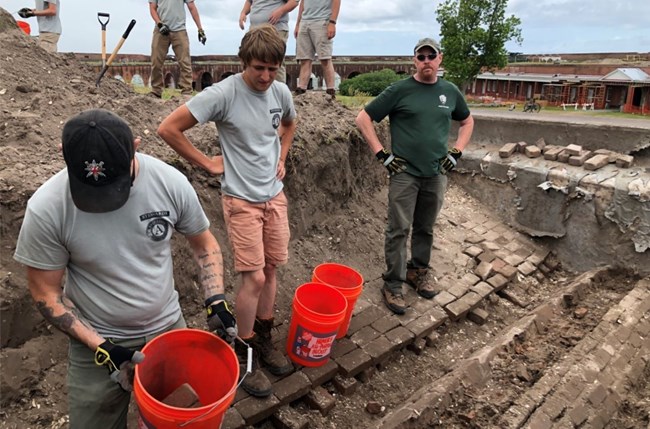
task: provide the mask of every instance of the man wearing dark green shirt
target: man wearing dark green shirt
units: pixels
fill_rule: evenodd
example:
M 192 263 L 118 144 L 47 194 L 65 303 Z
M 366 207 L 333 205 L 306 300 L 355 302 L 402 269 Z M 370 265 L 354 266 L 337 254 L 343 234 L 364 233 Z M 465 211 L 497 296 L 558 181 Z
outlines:
M 402 291 L 402 283 L 406 282 L 415 288 L 418 294 L 427 299 L 433 298 L 435 291 L 428 278 L 428 271 L 433 239 L 433 226 L 442 206 L 447 183 L 446 173 L 454 168 L 471 138 L 474 122 L 463 96 L 455 85 L 436 76 L 443 56 L 438 43 L 434 39 L 426 38 L 419 41 L 414 50 L 415 74 L 409 78 L 395 83 L 385 90 L 358 114 L 356 123 L 367 143 L 377 158 L 387 169 L 390 175 L 388 203 L 388 223 L 385 235 L 385 255 L 387 270 L 383 275 L 384 283 L 382 294 L 387 307 L 397 314 L 405 314 L 406 306 Z M 381 122 L 387 115 L 390 121 L 391 145 L 392 153 L 384 148 L 375 131 L 373 122 Z M 451 120 L 460 122 L 458 137 L 452 149 L 447 148 Z M 411 259 L 407 261 L 407 238 L 411 230 Z

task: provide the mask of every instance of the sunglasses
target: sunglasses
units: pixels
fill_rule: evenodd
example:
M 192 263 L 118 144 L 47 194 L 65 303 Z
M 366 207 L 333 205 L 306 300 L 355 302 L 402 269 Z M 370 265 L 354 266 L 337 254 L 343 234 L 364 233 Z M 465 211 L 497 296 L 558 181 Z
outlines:
M 431 61 L 435 59 L 436 59 L 437 55 L 436 53 L 432 53 L 434 54 L 430 54 L 426 55 L 422 54 L 416 56 L 417 60 L 421 62 L 426 60 L 427 59 Z

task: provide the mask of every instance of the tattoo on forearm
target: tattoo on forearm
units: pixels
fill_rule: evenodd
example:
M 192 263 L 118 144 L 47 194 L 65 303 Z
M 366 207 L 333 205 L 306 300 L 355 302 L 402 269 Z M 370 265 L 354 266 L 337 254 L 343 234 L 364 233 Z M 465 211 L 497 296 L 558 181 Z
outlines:
M 52 306 L 48 306 L 45 301 L 37 301 L 36 304 L 37 308 L 46 320 L 51 323 L 54 327 L 63 332 L 79 340 L 79 336 L 74 327 L 75 322 L 80 324 L 96 333 L 96 331 L 81 315 L 78 310 L 70 300 L 62 297 L 57 301 L 65 311 L 61 314 L 57 316 L 54 315 L 54 309 Z

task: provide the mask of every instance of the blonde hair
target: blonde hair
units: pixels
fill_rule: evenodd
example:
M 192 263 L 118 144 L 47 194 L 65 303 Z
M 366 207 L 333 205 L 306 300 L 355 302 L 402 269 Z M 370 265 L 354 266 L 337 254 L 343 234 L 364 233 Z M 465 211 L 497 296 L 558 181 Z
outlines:
M 252 60 L 257 60 L 266 63 L 279 65 L 283 62 L 286 50 L 286 44 L 275 28 L 269 24 L 264 24 L 251 29 L 244 35 L 239 49 L 238 56 L 245 66 L 248 66 Z

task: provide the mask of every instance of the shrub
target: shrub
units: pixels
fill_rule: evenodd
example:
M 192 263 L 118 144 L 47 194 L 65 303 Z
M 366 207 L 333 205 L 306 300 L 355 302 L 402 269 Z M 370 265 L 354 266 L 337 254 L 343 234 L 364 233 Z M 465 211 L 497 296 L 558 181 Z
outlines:
M 351 96 L 360 95 L 377 96 L 386 88 L 393 83 L 407 77 L 406 75 L 399 75 L 392 70 L 388 69 L 382 69 L 384 70 L 369 73 L 361 74 L 349 79 L 342 81 L 339 87 L 340 94 Z

